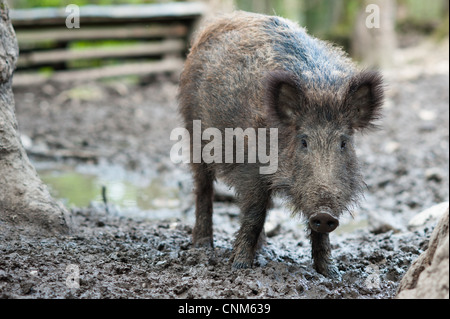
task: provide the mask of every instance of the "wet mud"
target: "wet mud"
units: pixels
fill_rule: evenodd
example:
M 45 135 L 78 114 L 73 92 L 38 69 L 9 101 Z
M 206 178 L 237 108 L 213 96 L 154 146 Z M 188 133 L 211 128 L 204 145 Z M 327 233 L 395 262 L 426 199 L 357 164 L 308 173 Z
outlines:
M 120 167 L 133 184 L 158 179 L 161 186 L 177 190 L 176 204 L 166 205 L 164 191 L 155 197 L 160 205 L 126 207 L 110 202 L 107 207 L 99 198 L 100 188 L 85 205 L 70 205 L 75 227 L 71 235 L 48 238 L 36 238 L 14 232 L 0 234 L 0 297 L 7 298 L 335 298 L 393 298 L 399 282 L 411 264 L 426 248 L 433 227 L 428 225 L 411 230 L 407 224 L 413 216 L 433 205 L 449 199 L 449 107 L 448 44 L 447 49 L 433 50 L 432 60 L 416 66 L 401 65 L 386 74 L 388 85 L 387 98 L 380 130 L 357 138 L 358 153 L 367 186 L 362 202 L 331 236 L 332 255 L 342 276 L 342 281 L 334 281 L 319 274 L 312 267 L 310 246 L 302 219 L 292 218 L 280 200 L 276 202 L 266 224 L 267 243 L 257 255 L 253 268 L 233 271 L 229 262 L 234 234 L 239 227 L 238 210 L 232 198 L 232 191 L 219 184 L 214 207 L 214 250 L 192 248 L 191 236 L 194 214 L 191 177 L 188 166 L 171 163 L 169 153 L 173 142 L 169 140 L 171 129 L 181 126 L 176 110 L 177 77 L 159 77 L 144 85 L 122 81 L 82 84 L 71 88 L 48 84 L 41 88 L 15 89 L 16 112 L 21 132 L 33 163 L 43 169 L 62 166 L 79 167 L 94 171 L 97 176 L 105 175 L 103 167 Z M 73 156 L 59 157 L 60 149 Z M 420 56 L 428 56 L 428 50 Z

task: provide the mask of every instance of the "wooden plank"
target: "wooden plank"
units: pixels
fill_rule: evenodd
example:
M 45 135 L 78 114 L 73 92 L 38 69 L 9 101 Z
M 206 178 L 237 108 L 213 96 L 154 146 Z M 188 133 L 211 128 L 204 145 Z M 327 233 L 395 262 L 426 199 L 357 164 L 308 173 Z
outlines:
M 125 19 L 136 21 L 137 20 L 148 20 L 164 18 L 179 18 L 198 17 L 204 14 L 207 8 L 204 2 L 171 2 L 171 3 L 131 5 L 99 6 L 95 5 L 80 6 L 80 24 L 82 28 L 83 23 L 98 21 L 103 21 Z M 65 7 L 57 8 L 51 8 L 19 9 L 10 10 L 10 17 L 14 26 L 17 27 L 28 25 L 59 24 L 65 25 L 65 21 L 69 13 L 66 13 Z
M 60 42 L 66 42 L 80 40 L 97 40 L 144 39 L 175 37 L 183 37 L 187 35 L 188 31 L 188 27 L 182 24 L 176 24 L 174 25 L 138 26 L 134 25 L 132 26 L 122 25 L 118 26 L 98 27 L 85 27 L 78 29 L 68 29 L 64 27 L 46 29 L 29 30 L 25 31 L 22 30 L 15 32 L 20 46 L 22 44 L 51 41 Z
M 154 43 L 142 43 L 134 45 L 129 45 L 121 47 L 105 48 L 97 48 L 81 50 L 73 50 L 63 49 L 44 51 L 39 51 L 21 54 L 17 64 L 18 67 L 28 67 L 34 65 L 48 65 L 75 60 L 92 59 L 117 58 L 138 57 L 145 57 L 175 53 L 181 53 L 185 48 L 185 42 L 182 40 L 165 40 L 165 41 Z
M 38 158 L 47 159 L 74 159 L 84 161 L 92 161 L 96 164 L 100 155 L 90 151 L 82 150 L 70 150 L 66 149 L 50 150 L 27 149 L 27 154 Z
M 34 73 L 15 73 L 13 80 L 13 86 L 17 87 L 24 86 L 41 85 L 49 81 L 62 82 L 75 82 L 95 80 L 102 78 L 118 77 L 122 76 L 133 75 L 141 76 L 166 72 L 177 72 L 181 71 L 184 62 L 182 59 L 172 58 L 168 58 L 161 61 L 141 63 L 131 63 L 119 65 L 101 67 L 92 69 L 88 69 L 56 72 L 50 76 Z

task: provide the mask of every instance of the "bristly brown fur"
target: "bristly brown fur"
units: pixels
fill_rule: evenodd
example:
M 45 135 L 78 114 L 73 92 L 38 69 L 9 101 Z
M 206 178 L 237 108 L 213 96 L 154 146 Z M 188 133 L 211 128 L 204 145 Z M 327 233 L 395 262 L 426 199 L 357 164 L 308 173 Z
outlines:
M 349 83 L 345 102 L 355 117 L 359 111 L 360 115 L 360 120 L 354 124 L 354 128 L 358 130 L 373 130 L 377 128 L 375 122 L 382 117 L 382 107 L 384 103 L 384 94 L 385 88 L 382 76 L 379 72 L 364 70 L 354 76 Z M 358 92 L 365 88 L 369 91 L 364 101 L 354 100 L 358 97 Z
M 288 116 L 294 114 L 287 114 L 288 110 L 284 108 L 287 105 L 291 105 L 294 103 L 302 105 L 305 93 L 298 78 L 292 73 L 280 70 L 269 72 L 265 79 L 266 83 L 264 85 L 266 89 L 264 97 L 264 103 L 267 107 L 267 111 L 270 117 L 282 119 L 288 119 Z M 292 109 L 292 112 L 298 112 L 298 109 Z

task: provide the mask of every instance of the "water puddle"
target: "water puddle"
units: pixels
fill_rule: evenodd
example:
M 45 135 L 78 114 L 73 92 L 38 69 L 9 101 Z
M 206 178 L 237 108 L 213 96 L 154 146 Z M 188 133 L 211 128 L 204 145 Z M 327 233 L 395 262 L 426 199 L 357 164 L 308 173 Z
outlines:
M 166 209 L 179 211 L 181 207 L 181 202 L 180 185 L 173 182 L 168 182 L 157 176 L 150 178 L 146 178 L 127 172 L 122 169 L 115 167 L 71 167 L 65 166 L 48 168 L 42 165 L 36 165 L 38 173 L 44 183 L 48 186 L 52 196 L 60 200 L 68 207 L 86 207 L 94 203 L 104 203 L 102 189 L 105 188 L 105 193 L 108 204 L 116 205 L 121 211 L 132 210 L 144 211 Z
M 357 220 L 344 221 L 337 229 L 336 229 L 334 233 L 338 235 L 347 233 L 351 233 L 355 231 L 355 230 L 364 229 L 368 227 L 369 226 L 369 222 L 367 218 L 361 218 Z

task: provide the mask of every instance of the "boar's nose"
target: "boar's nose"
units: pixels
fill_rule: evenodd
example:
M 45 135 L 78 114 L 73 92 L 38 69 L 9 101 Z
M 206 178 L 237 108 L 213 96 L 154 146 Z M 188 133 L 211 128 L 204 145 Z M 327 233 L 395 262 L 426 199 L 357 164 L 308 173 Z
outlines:
M 334 231 L 339 225 L 339 221 L 329 213 L 322 212 L 320 213 L 314 214 L 314 215 L 310 217 L 309 222 L 310 226 L 314 231 L 322 233 L 328 233 Z

